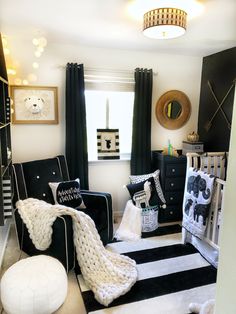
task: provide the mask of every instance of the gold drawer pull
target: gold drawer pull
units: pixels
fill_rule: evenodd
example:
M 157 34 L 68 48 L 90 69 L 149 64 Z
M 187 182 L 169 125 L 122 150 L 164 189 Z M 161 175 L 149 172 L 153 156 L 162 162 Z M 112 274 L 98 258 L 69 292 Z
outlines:
M 173 211 L 170 211 L 170 215 L 173 215 Z
M 173 181 L 171 184 L 172 188 L 174 185 Z

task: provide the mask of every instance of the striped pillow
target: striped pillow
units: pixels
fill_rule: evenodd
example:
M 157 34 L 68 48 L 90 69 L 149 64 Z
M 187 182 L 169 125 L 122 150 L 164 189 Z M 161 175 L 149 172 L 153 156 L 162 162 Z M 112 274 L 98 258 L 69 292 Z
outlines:
M 129 176 L 130 180 L 130 181 L 132 184 L 137 183 L 139 183 L 144 181 L 152 177 L 154 178 L 155 185 L 156 187 L 157 193 L 161 201 L 162 201 L 165 205 L 166 201 L 164 197 L 160 182 L 159 177 L 160 171 L 158 168 L 155 172 L 147 174 L 139 175 L 133 175 Z

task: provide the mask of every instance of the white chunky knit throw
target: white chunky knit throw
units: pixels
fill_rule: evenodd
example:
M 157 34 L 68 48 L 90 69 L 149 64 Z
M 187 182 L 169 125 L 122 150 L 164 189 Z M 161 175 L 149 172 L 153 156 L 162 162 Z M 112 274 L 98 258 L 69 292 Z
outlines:
M 71 215 L 73 222 L 74 238 L 74 242 L 76 249 L 77 257 L 85 282 L 94 293 L 96 300 L 107 307 L 113 300 L 129 291 L 137 279 L 137 271 L 135 261 L 127 257 L 109 251 L 105 249 L 101 241 L 93 221 L 88 215 L 74 209 L 60 205 L 53 205 L 37 199 L 29 198 L 27 199 L 18 201 L 16 205 L 19 211 L 21 217 L 28 229 L 30 237 L 36 248 L 40 250 L 45 250 L 51 245 L 52 226 L 56 218 L 63 215 Z

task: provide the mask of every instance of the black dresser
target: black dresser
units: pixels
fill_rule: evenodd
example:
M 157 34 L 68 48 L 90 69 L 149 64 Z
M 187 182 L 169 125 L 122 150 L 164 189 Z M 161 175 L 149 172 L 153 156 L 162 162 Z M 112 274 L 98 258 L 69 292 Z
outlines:
M 184 188 L 185 183 L 186 167 L 186 156 L 182 155 L 178 157 L 175 157 L 167 155 L 163 155 L 160 151 L 152 151 L 152 166 L 153 170 L 160 169 L 160 180 L 163 191 L 166 201 L 166 208 L 160 208 L 159 213 L 159 217 L 158 219 L 160 223 L 176 221 L 182 220 L 182 207 Z

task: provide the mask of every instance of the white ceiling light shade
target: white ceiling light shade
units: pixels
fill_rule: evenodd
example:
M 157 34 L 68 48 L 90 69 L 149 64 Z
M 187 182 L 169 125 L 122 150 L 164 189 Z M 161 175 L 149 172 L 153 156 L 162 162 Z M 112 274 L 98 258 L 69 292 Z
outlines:
M 188 20 L 189 20 L 193 19 L 202 14 L 204 10 L 204 6 L 201 0 L 155 0 L 157 1 L 151 0 L 129 0 L 129 2 L 127 6 L 127 14 L 133 19 L 134 19 L 138 21 L 142 21 L 143 19 L 143 15 L 146 11 L 147 12 L 156 8 L 178 8 L 185 11 L 186 12 L 188 16 Z
M 168 39 L 175 38 L 181 36 L 185 33 L 186 29 L 187 19 L 187 13 L 183 10 L 176 8 L 158 8 L 149 11 L 144 14 L 143 29 L 143 33 L 146 37 L 158 39 Z

